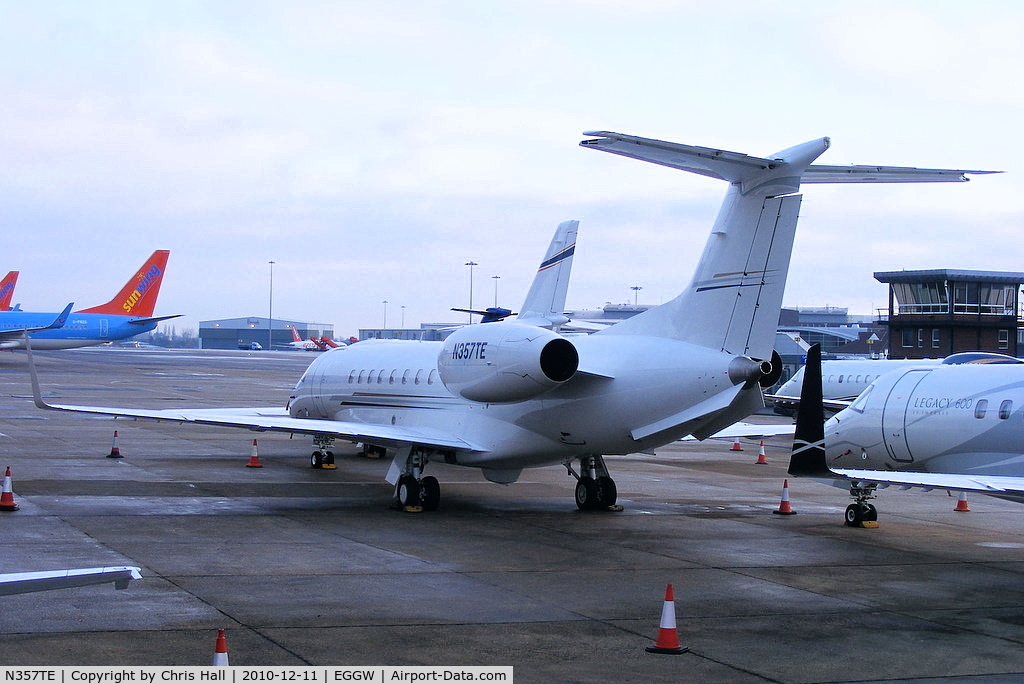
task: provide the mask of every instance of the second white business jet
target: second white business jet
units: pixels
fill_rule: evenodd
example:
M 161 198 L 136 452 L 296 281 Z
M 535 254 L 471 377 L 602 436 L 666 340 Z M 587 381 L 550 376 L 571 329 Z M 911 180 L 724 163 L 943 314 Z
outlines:
M 45 404 L 34 378 L 35 404 L 47 409 L 310 434 L 316 446 L 311 462 L 318 463 L 335 437 L 385 448 L 394 456 L 388 477 L 402 506 L 436 509 L 441 497 L 437 479 L 423 474 L 431 460 L 479 468 L 489 481 L 515 483 L 524 468 L 560 463 L 576 478 L 575 499 L 580 509 L 609 508 L 616 502 L 616 488 L 603 456 L 647 451 L 689 435 L 703 439 L 764 407 L 762 388 L 773 385 L 782 369 L 773 347 L 801 200 L 800 183 L 962 181 L 970 171 L 871 166 L 824 166 L 811 163 L 830 146 L 827 138 L 812 140 L 764 158 L 601 131 L 581 142 L 582 146 L 728 181 L 729 189 L 689 287 L 673 300 L 588 336 L 567 338 L 550 329 L 511 320 L 467 326 L 452 333 L 444 342 L 368 341 L 319 355 L 298 381 L 287 408 L 181 409 L 156 410 Z
M 854 402 L 828 420 L 823 422 L 820 353 L 817 346 L 809 349 L 789 471 L 791 475 L 819 478 L 849 489 L 854 501 L 846 510 L 846 524 L 856 526 L 877 520 L 877 509 L 869 502 L 878 487 L 897 486 L 979 492 L 1024 503 L 1024 364 L 978 363 L 925 365 L 893 371 L 874 381 Z

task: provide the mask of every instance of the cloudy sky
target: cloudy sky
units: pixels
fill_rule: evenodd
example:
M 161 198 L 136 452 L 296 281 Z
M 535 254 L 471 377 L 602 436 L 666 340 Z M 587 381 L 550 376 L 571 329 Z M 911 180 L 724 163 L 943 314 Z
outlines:
M 155 248 L 172 250 L 157 314 L 183 313 L 179 329 L 212 318 L 268 314 L 272 259 L 274 315 L 334 324 L 338 337 L 387 323 L 461 320 L 448 308 L 469 305 L 469 260 L 474 261 L 474 306 L 500 304 L 517 309 L 556 224 L 571 217 L 581 221 L 568 308 L 588 308 L 630 301 L 637 285 L 641 303 L 662 303 L 685 287 L 726 188 L 718 181 L 579 148 L 583 130 L 609 130 L 762 156 L 826 134 L 834 145 L 818 162 L 991 169 L 1008 172 L 957 185 L 807 186 L 785 302 L 797 306 L 841 306 L 861 314 L 886 305 L 887 289 L 872 278 L 873 271 L 940 267 L 1024 271 L 1024 87 L 1024 6 L 1016 2 L 688 2 L 677 0 L 580 0 L 500 2 L 184 1 L 0 2 L 0 203 L 6 247 L 0 271 L 21 270 L 16 299 L 25 310 L 57 311 L 69 300 L 82 307 L 105 303 Z

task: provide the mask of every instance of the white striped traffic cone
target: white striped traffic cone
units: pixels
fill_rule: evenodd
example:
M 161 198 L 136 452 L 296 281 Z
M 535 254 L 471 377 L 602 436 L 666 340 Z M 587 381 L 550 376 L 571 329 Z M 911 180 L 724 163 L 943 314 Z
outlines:
M 778 510 L 773 511 L 773 513 L 783 515 L 791 515 L 796 514 L 796 511 L 792 510 L 790 502 L 788 484 L 788 478 L 784 483 L 780 505 Z
M 258 456 L 257 440 L 253 438 L 252 445 L 251 456 L 248 463 L 247 462 L 246 467 L 253 468 L 263 468 Z
M 3 478 L 2 491 L 0 495 L 0 511 L 5 511 L 10 512 L 18 510 L 18 504 L 15 502 L 12 489 L 12 484 L 11 471 L 9 466 L 7 466 L 5 474 Z
M 673 589 L 672 584 L 667 584 L 661 618 L 658 637 L 654 645 L 646 647 L 646 652 L 660 654 L 680 654 L 685 652 L 689 649 L 680 646 L 677 633 Z
M 731 448 L 731 451 L 742 451 L 742 447 L 740 443 L 739 437 L 735 437 L 737 438 L 734 438 L 734 442 Z
M 767 464 L 767 462 L 764 443 L 762 438 L 760 442 L 759 451 L 758 457 L 755 464 Z
M 108 454 L 108 458 L 122 458 L 122 454 L 121 456 L 118 445 L 118 433 L 115 429 L 113 436 L 112 447 L 110 453 Z
M 225 629 L 218 629 L 218 633 L 215 644 L 215 650 L 212 663 L 212 666 L 229 666 L 225 633 Z
M 961 491 L 959 494 L 958 501 L 954 509 L 954 512 L 970 512 L 970 508 L 968 506 L 967 495 L 965 491 Z

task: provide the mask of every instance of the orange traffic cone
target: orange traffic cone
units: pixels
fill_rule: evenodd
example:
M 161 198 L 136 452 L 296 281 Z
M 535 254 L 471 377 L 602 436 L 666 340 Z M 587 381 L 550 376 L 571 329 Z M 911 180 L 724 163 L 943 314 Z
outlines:
M 954 512 L 970 512 L 970 508 L 968 507 L 967 496 L 966 491 L 960 491 L 958 501 L 954 509 L 953 508 Z
M 258 456 L 257 444 L 257 440 L 253 438 L 251 456 L 246 466 L 250 468 L 261 468 L 262 466 Z
M 774 514 L 789 515 L 796 514 L 796 511 L 792 510 L 790 503 L 788 484 L 788 478 L 784 483 L 780 505 L 778 510 L 773 511 Z
M 227 647 L 225 633 L 225 629 L 218 629 L 218 633 L 215 644 L 215 650 L 212 663 L 212 666 L 229 666 L 229 662 L 227 652 Z
M 646 647 L 646 652 L 661 654 L 680 654 L 685 652 L 689 649 L 680 646 L 677 633 L 673 589 L 672 584 L 667 584 L 658 637 L 655 645 Z
M 734 442 L 731 448 L 731 451 L 742 451 L 742 448 L 738 437 L 736 437 L 735 439 L 734 437 Z
M 114 432 L 112 446 L 110 453 L 108 454 L 108 458 L 122 458 L 122 454 L 121 456 L 118 445 L 118 432 L 115 430 Z
M 0 511 L 7 511 L 9 512 L 18 510 L 18 504 L 15 502 L 12 489 L 11 469 L 7 466 L 5 474 L 3 478 L 2 491 L 0 495 Z
M 767 463 L 763 438 L 760 442 L 758 457 L 755 464 L 767 464 Z

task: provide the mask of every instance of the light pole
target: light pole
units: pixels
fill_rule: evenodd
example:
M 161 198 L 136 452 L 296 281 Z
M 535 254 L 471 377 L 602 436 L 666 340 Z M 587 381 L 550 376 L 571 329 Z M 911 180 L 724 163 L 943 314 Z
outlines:
M 269 263 L 270 269 L 269 292 L 269 302 L 268 325 L 268 344 L 267 351 L 272 350 L 273 312 L 273 269 L 274 261 L 270 259 Z
M 404 315 L 406 307 L 405 305 L 401 305 L 401 328 L 404 329 Z
M 637 306 L 638 304 L 638 294 L 639 290 L 644 289 L 640 286 L 632 286 L 631 288 L 634 292 L 634 305 Z
M 387 308 L 388 300 L 383 300 L 383 324 L 382 328 L 386 330 L 387 326 Z
M 469 266 L 470 270 L 469 295 L 469 309 L 473 309 L 473 267 L 479 264 L 473 261 L 468 261 L 463 265 Z M 469 322 L 472 323 L 472 314 L 469 314 Z
M 498 281 L 501 277 L 497 275 L 493 275 L 492 278 L 494 281 L 494 290 L 495 294 L 494 299 L 494 307 L 497 308 L 498 306 Z

